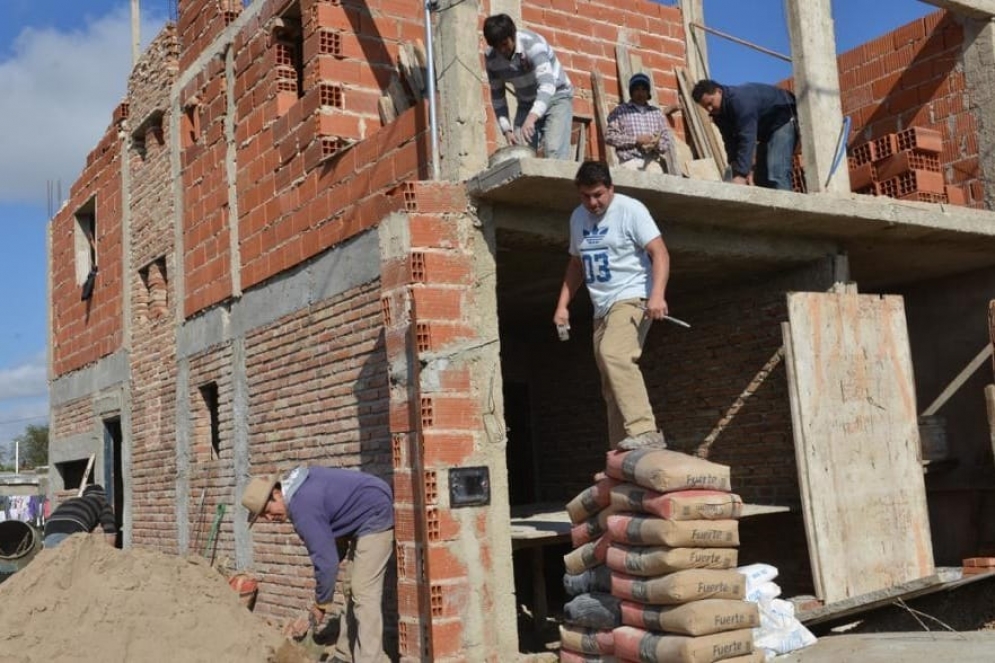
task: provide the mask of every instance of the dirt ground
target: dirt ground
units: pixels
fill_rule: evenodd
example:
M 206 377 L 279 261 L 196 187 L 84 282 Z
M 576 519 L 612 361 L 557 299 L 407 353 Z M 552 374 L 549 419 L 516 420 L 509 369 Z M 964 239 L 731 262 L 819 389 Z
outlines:
M 100 535 L 73 535 L 55 549 L 41 551 L 36 558 L 0 586 L 0 663 L 56 663 L 64 661 L 101 661 L 109 663 L 130 663 L 136 661 L 182 661 L 190 663 L 228 661 L 251 663 L 304 663 L 310 659 L 258 616 L 247 610 L 222 576 L 199 557 L 184 558 L 146 550 L 118 550 L 106 544 Z

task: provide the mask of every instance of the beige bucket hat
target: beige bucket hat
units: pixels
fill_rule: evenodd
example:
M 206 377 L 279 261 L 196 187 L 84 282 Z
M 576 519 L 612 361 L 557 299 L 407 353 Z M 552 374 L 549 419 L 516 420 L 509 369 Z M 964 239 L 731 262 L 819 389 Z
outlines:
M 273 474 L 267 477 L 255 477 L 251 478 L 244 491 L 241 499 L 241 503 L 249 512 L 249 527 L 251 528 L 265 508 L 266 505 L 271 498 L 273 489 L 279 481 L 279 474 Z

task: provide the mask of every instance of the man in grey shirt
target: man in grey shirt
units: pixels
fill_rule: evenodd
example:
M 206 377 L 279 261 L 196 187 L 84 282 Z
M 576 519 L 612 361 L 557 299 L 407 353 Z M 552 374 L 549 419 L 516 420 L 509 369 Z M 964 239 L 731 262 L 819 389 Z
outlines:
M 485 51 L 485 66 L 490 87 L 492 104 L 502 133 L 510 144 L 527 144 L 538 150 L 541 144 L 544 157 L 570 160 L 573 88 L 566 74 L 549 45 L 543 37 L 529 30 L 517 28 L 512 19 L 504 13 L 487 17 L 482 31 L 489 48 Z M 510 119 L 505 87 L 510 81 L 517 103 L 517 109 L 513 124 Z

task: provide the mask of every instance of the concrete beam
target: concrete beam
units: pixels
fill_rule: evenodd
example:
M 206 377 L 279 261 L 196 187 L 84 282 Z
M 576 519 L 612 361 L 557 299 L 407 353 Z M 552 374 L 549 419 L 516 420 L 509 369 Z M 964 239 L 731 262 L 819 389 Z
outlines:
M 691 27 L 690 23 L 697 23 L 701 25 L 705 25 L 703 10 L 703 0 L 680 0 L 680 5 L 685 35 L 685 43 L 687 67 L 691 80 L 696 81 L 707 78 L 709 69 L 708 64 L 706 36 L 701 30 Z
M 853 277 L 870 285 L 909 283 L 995 265 L 995 213 L 957 206 L 920 203 L 852 194 L 811 195 L 616 169 L 612 173 L 616 190 L 642 200 L 659 223 L 728 229 L 743 236 L 766 235 L 832 239 L 850 256 Z M 573 180 L 576 164 L 536 158 L 507 161 L 468 180 L 469 194 L 492 205 L 509 205 L 559 211 L 566 215 L 578 204 Z
M 995 186 L 989 185 L 995 177 L 995 23 L 991 20 L 981 20 L 965 19 L 964 23 L 963 64 L 970 108 L 977 127 L 979 162 L 982 177 L 986 183 L 984 190 L 986 209 L 995 210 Z M 995 5 L 995 0 L 991 0 L 990 4 Z
M 983 19 L 989 19 L 995 16 L 995 0 L 921 0 L 921 1 L 952 12 L 974 18 Z
M 850 192 L 849 174 L 845 161 L 841 161 L 835 171 L 831 171 L 843 121 L 833 23 L 830 0 L 808 0 L 804 2 L 785 2 L 785 8 L 791 42 L 794 89 L 798 103 L 798 116 L 807 189 L 810 193 L 823 191 Z

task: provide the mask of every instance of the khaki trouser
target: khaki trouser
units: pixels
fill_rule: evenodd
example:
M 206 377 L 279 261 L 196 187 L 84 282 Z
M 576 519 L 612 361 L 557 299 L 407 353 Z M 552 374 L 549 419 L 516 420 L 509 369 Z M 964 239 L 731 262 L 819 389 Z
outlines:
M 349 562 L 342 584 L 346 602 L 340 624 L 339 636 L 334 655 L 342 660 L 357 663 L 379 663 L 389 661 L 382 647 L 383 629 L 382 601 L 384 578 L 388 562 L 393 551 L 394 529 L 361 536 L 351 541 L 347 555 Z
M 606 402 L 609 433 L 609 442 L 611 449 L 624 438 L 658 430 L 641 371 L 638 365 L 645 339 L 653 320 L 645 316 L 644 299 L 629 299 L 616 302 L 604 318 L 595 319 L 593 339 L 595 359 L 601 375 L 602 394 Z

